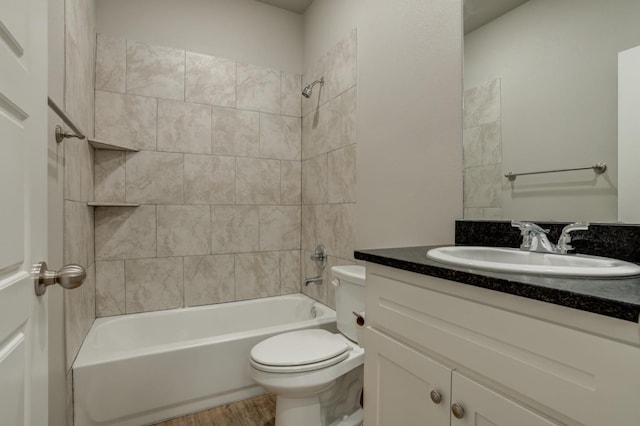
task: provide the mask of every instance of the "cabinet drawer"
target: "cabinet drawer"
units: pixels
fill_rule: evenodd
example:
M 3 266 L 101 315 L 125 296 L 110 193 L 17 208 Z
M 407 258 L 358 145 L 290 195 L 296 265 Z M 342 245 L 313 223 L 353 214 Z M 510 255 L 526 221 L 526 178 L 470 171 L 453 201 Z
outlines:
M 582 424 L 602 426 L 607 424 L 624 425 L 636 425 L 639 411 L 636 407 L 637 391 L 640 387 L 640 355 L 637 348 L 501 309 L 446 294 L 424 287 L 367 272 L 367 322 L 371 327 L 382 330 L 451 361 L 452 367 L 470 371 L 518 393 L 525 399 L 548 408 Z M 445 281 L 437 278 L 418 275 L 423 281 Z

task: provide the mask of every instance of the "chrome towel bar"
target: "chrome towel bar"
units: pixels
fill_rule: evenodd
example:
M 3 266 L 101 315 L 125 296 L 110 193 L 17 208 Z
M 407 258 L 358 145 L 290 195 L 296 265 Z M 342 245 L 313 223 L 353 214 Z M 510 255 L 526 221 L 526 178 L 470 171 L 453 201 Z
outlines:
M 509 172 L 504 175 L 509 181 L 514 181 L 517 176 L 530 175 L 552 173 L 570 171 L 585 170 L 592 169 L 597 174 L 603 174 L 607 169 L 607 165 L 604 163 L 597 163 L 591 166 L 584 167 L 560 169 L 541 171 L 530 172 L 518 173 Z

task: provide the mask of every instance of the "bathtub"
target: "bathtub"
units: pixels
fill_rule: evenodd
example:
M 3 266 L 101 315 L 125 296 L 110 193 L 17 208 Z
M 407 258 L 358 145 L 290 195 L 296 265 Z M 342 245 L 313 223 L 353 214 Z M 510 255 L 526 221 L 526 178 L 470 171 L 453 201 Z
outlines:
M 266 393 L 257 385 L 249 378 L 247 369 L 250 349 L 261 340 L 283 332 L 307 328 L 322 328 L 335 331 L 335 311 L 301 294 L 291 295 L 205 306 L 97 319 L 91 328 L 73 365 L 73 385 L 75 426 L 100 425 L 143 425 Z

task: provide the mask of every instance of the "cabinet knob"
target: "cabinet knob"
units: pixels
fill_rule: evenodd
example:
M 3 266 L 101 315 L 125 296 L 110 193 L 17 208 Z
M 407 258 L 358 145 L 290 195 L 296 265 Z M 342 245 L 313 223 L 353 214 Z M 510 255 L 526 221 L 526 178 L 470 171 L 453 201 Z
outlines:
M 451 408 L 451 410 L 453 414 L 456 418 L 461 419 L 464 417 L 465 411 L 463 407 L 458 403 L 454 403 Z
M 442 397 L 440 393 L 436 390 L 432 390 L 430 393 L 431 400 L 436 404 L 438 404 L 442 401 Z

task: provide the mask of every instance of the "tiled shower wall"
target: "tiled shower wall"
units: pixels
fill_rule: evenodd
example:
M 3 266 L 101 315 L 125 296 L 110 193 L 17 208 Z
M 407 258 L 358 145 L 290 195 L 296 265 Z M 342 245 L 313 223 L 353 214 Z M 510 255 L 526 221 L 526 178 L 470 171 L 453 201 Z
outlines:
M 93 199 L 93 150 L 85 140 L 65 139 L 63 143 L 64 159 L 64 225 L 63 264 L 75 263 L 83 266 L 87 272 L 86 282 L 77 289 L 64 291 L 65 307 L 65 324 L 66 366 L 68 372 L 84 338 L 95 318 L 95 278 L 94 245 L 93 210 L 87 203 Z M 94 102 L 93 95 L 95 44 L 95 16 L 94 1 L 66 0 L 64 4 L 65 16 L 65 76 L 64 109 L 85 134 L 92 135 L 94 130 L 93 107 Z
M 465 90 L 464 95 L 463 141 L 464 157 L 464 219 L 474 218 L 497 219 L 502 219 L 503 195 L 502 186 L 505 179 L 503 175 L 502 158 L 501 111 L 501 83 L 499 78 L 476 87 Z
M 354 228 L 356 169 L 357 61 L 357 34 L 355 29 L 322 56 L 304 73 L 303 80 L 304 86 L 324 76 L 325 86 L 315 86 L 312 97 L 302 101 L 302 253 L 303 275 L 308 278 L 323 275 L 323 285 L 303 287 L 303 293 L 335 308 L 334 288 L 331 284 L 330 271 L 332 266 L 354 263 L 353 253 L 355 247 Z M 320 271 L 309 258 L 318 243 L 324 245 L 329 257 L 324 271 Z
M 95 151 L 95 197 L 96 201 L 140 203 L 140 207 L 99 207 L 95 209 L 96 315 L 101 316 L 157 310 L 295 293 L 300 291 L 301 271 L 300 249 L 301 219 L 301 76 L 265 67 L 98 34 L 97 42 L 95 96 L 96 139 L 140 149 L 137 153 L 114 151 Z

